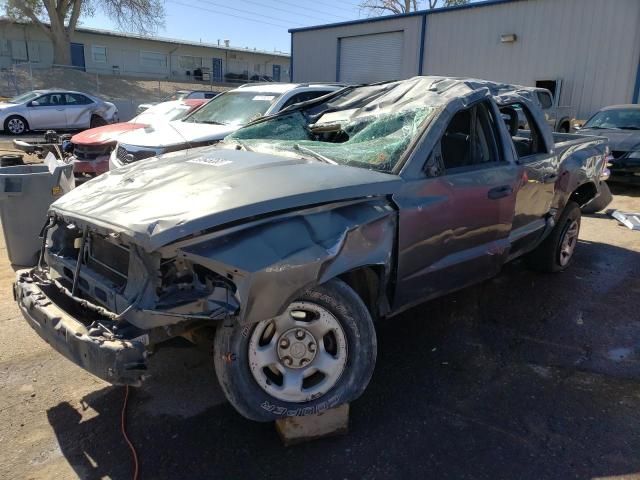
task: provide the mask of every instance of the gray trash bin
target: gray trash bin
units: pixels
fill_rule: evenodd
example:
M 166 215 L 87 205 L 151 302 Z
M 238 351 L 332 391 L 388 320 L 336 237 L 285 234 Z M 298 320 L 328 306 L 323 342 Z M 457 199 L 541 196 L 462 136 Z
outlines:
M 59 163 L 51 174 L 46 164 L 12 166 L 0 168 L 0 218 L 9 260 L 14 265 L 32 266 L 36 264 L 42 244 L 42 239 L 38 237 L 45 223 L 48 209 L 51 204 L 70 188 L 73 188 L 73 165 Z

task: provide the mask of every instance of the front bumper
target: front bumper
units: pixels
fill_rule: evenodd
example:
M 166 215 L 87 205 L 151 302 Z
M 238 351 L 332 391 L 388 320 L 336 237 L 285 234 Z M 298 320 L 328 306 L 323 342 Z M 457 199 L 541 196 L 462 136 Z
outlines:
M 106 172 L 109 170 L 109 155 L 101 155 L 92 160 L 81 160 L 73 157 L 73 171 L 77 179 L 87 180 Z
M 22 270 L 17 272 L 17 277 L 13 288 L 14 298 L 27 322 L 39 335 L 57 351 L 73 362 L 94 375 L 110 383 L 120 385 L 138 385 L 142 382 L 146 369 L 147 352 L 145 347 L 149 336 L 141 335 L 134 338 L 118 338 L 103 328 L 93 328 L 73 317 L 54 303 L 45 293 L 42 287 L 43 283 L 34 278 L 32 270 Z

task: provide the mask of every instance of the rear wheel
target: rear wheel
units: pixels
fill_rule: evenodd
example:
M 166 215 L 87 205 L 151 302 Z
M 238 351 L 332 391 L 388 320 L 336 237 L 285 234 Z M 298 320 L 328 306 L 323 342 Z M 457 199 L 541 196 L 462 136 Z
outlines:
M 548 272 L 557 272 L 566 269 L 572 261 L 575 250 L 578 240 L 581 221 L 581 212 L 578 204 L 571 201 L 566 206 L 551 233 L 538 247 L 527 256 L 527 261 L 530 267 L 536 270 Z
M 570 127 L 569 123 L 563 123 L 559 126 L 558 131 L 560 133 L 569 133 L 570 129 Z
M 27 121 L 22 117 L 16 115 L 8 117 L 5 121 L 4 126 L 5 133 L 6 132 L 13 135 L 20 135 L 27 132 L 28 128 Z
M 225 395 L 238 412 L 251 420 L 268 421 L 283 417 L 314 414 L 358 398 L 367 386 L 372 375 L 376 356 L 376 336 L 371 316 L 359 296 L 345 282 L 335 279 L 307 291 L 289 305 L 282 315 L 245 327 L 239 325 L 218 327 L 214 342 L 215 369 Z

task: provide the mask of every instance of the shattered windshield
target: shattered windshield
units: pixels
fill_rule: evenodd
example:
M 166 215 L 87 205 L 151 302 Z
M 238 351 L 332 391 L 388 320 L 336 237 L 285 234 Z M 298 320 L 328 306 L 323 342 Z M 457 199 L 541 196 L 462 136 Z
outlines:
M 216 124 L 219 125 L 244 125 L 262 116 L 281 94 L 275 93 L 260 93 L 249 91 L 231 91 L 218 96 L 183 120 L 186 122 Z
M 267 153 L 311 157 L 321 161 L 387 172 L 391 172 L 411 143 L 421 130 L 421 126 L 435 113 L 436 107 L 422 104 L 396 110 L 388 109 L 381 113 L 377 112 L 348 110 L 325 112 L 313 123 L 309 123 L 308 117 L 299 110 L 261 122 L 244 128 L 227 137 L 224 141 L 240 143 L 244 148 Z

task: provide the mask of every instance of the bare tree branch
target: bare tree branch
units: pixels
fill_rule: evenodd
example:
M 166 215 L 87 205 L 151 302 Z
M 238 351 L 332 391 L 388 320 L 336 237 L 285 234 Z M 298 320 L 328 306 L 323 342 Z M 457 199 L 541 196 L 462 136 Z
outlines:
M 365 11 L 370 15 L 397 14 L 403 14 L 422 9 L 421 0 L 363 0 L 359 5 L 360 9 Z M 446 7 L 467 4 L 471 0 L 441 0 L 441 5 Z M 429 9 L 433 9 L 439 6 L 440 0 L 427 0 L 427 5 Z

